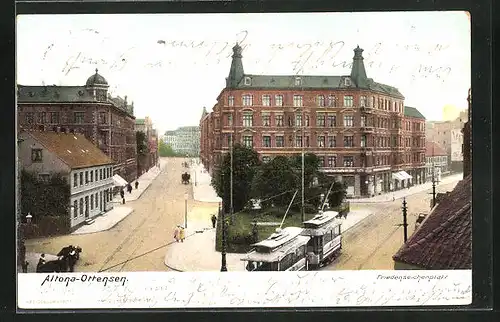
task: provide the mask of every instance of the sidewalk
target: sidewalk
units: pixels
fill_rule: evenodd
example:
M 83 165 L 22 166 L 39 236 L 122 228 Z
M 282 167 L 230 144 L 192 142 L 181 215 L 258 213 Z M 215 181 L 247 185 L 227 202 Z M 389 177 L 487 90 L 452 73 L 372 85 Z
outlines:
M 160 159 L 160 168 L 157 167 L 153 167 L 148 171 L 140 176 L 137 180 L 139 183 L 138 189 L 135 189 L 135 181 L 131 182 L 133 189 L 131 193 L 128 193 L 124 188 L 125 195 L 125 199 L 126 203 L 132 201 L 139 199 L 142 194 L 146 191 L 154 180 L 165 168 L 166 160 Z M 113 197 L 113 202 L 121 204 L 122 200 L 119 193 Z
M 211 228 L 210 216 L 216 211 L 207 212 L 209 211 L 192 210 L 207 219 L 202 220 L 201 218 L 193 222 L 189 222 L 186 231 L 186 240 L 182 243 L 175 243 L 168 247 L 164 262 L 167 267 L 178 272 L 209 271 L 220 271 L 221 263 L 221 253 L 215 250 L 216 229 Z M 351 228 L 372 214 L 372 212 L 364 209 L 359 209 L 349 213 L 346 219 L 341 218 L 342 224 L 341 229 L 344 232 Z M 245 254 L 230 253 L 226 253 L 226 259 L 228 271 L 245 271 L 244 263 L 240 260 Z M 197 216 L 190 212 L 189 217 Z
M 108 230 L 115 226 L 127 216 L 133 212 L 133 208 L 122 206 L 115 206 L 113 209 L 99 216 L 93 218 L 94 222 L 89 225 L 84 225 L 78 229 L 73 232 L 72 231 L 72 235 L 87 234 L 99 232 L 103 231 Z
M 197 164 L 194 161 L 190 166 L 191 184 L 193 188 L 193 199 L 202 202 L 218 203 L 222 200 L 217 195 L 214 189 L 211 185 L 211 177 L 209 173 L 205 170 L 202 164 Z
M 408 189 L 404 189 L 392 192 L 379 195 L 369 198 L 351 199 L 347 199 L 351 203 L 373 203 L 393 201 L 393 199 L 401 199 L 404 197 L 418 193 L 432 188 L 432 182 L 427 182 L 420 185 L 413 186 Z M 445 177 L 436 185 L 436 189 L 439 190 L 440 185 L 444 185 L 452 183 L 457 182 L 463 179 L 463 175 L 462 173 L 456 174 Z

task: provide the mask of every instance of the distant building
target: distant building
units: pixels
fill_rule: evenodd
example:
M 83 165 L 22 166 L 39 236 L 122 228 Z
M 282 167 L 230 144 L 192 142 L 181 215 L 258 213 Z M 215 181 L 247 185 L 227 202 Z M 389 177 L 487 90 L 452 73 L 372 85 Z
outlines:
M 169 145 L 170 145 L 174 152 L 183 155 L 195 156 L 199 156 L 200 150 L 200 130 L 199 126 L 184 126 L 177 129 L 173 131 L 169 131 L 165 132 L 164 141 Z
M 448 156 L 449 165 L 451 171 L 456 172 L 462 171 L 463 165 L 463 156 L 462 152 L 463 136 L 462 130 L 464 125 L 467 120 L 467 111 L 461 111 L 459 117 L 453 121 L 428 121 L 426 124 L 426 140 L 434 142 L 438 144 L 444 148 Z
M 412 269 L 442 270 L 459 269 L 471 269 L 472 263 L 472 176 L 468 175 L 465 179 L 459 182 L 451 192 L 443 196 L 437 205 L 393 257 L 394 263 L 394 268 L 403 270 Z
M 469 89 L 467 100 L 468 102 L 468 110 L 467 121 L 464 125 L 463 130 L 463 149 L 462 147 L 463 155 L 463 174 L 466 178 L 472 171 L 472 134 L 471 136 L 472 128 L 472 113 L 471 109 L 472 105 L 472 100 L 471 89 Z
M 73 231 L 87 220 L 91 219 L 113 208 L 112 197 L 112 189 L 114 185 L 113 176 L 113 161 L 83 135 L 66 133 L 34 131 L 24 131 L 18 135 L 22 141 L 19 145 L 19 161 L 23 169 L 38 174 L 40 179 L 48 178 L 55 173 L 61 173 L 70 185 L 70 201 L 68 205 L 70 220 L 70 226 Z
M 346 183 L 348 195 L 354 197 L 369 196 L 425 182 L 425 118 L 416 108 L 404 106 L 404 97 L 396 87 L 379 83 L 367 77 L 361 48 L 355 48 L 351 72 L 347 75 L 255 75 L 245 73 L 242 60 L 242 47 L 237 44 L 233 49 L 232 61 L 225 86 L 221 91 L 211 113 L 204 108 L 200 122 L 201 134 L 201 159 L 206 169 L 210 172 L 219 165 L 223 155 L 229 151 L 233 141 L 255 149 L 264 163 L 279 155 L 289 156 L 298 155 L 303 151 L 319 156 L 321 171 Z
M 426 144 L 426 171 L 427 181 L 431 181 L 433 177 L 437 181 L 441 181 L 441 176 L 449 172 L 448 167 L 449 166 L 448 159 L 448 155 L 442 147 L 436 143 L 427 141 Z
M 147 155 L 138 158 L 138 171 L 137 169 L 139 175 L 157 164 L 158 160 L 158 144 L 157 131 L 154 129 L 152 120 L 147 116 L 143 119 L 136 119 L 135 124 L 135 130 L 139 132 L 143 132 L 145 135 L 148 150 Z
M 30 86 L 18 85 L 18 130 L 32 130 L 68 133 L 82 133 L 90 141 L 97 146 L 116 163 L 113 171 L 130 182 L 137 177 L 137 163 L 134 108 L 133 103 L 129 104 L 126 97 L 111 97 L 108 93 L 109 85 L 105 78 L 99 74 L 96 68 L 96 73 L 90 76 L 84 85 L 78 86 Z

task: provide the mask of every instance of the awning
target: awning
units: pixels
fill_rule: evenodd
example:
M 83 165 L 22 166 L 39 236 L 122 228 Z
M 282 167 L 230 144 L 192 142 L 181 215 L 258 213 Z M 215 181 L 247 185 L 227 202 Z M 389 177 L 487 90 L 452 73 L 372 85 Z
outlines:
M 405 180 L 404 179 L 400 172 L 396 172 L 398 173 L 392 173 L 392 178 L 399 181 Z
M 124 186 L 128 184 L 127 181 L 117 174 L 115 174 L 112 178 L 114 182 L 115 186 Z
M 405 179 L 412 179 L 412 176 L 407 173 L 408 172 L 402 171 L 400 173 L 404 178 Z

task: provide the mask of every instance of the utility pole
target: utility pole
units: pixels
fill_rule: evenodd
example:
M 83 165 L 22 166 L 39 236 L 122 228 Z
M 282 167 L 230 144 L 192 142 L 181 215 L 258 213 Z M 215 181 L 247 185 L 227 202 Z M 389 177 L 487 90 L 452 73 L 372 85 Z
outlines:
M 432 161 L 432 200 L 432 204 L 431 209 L 433 209 L 435 207 L 436 203 L 436 181 L 435 174 L 434 155 L 434 142 L 433 142 Z
M 230 216 L 229 220 L 232 225 L 233 223 L 233 133 L 231 134 L 230 145 Z
M 226 193 L 224 177 L 224 173 L 222 171 L 221 175 L 222 177 L 223 197 L 221 211 L 222 218 L 221 223 L 222 232 L 222 236 L 221 263 L 221 272 L 227 272 L 226 253 L 226 230 L 225 207 L 226 209 L 225 199 Z
M 405 197 L 403 199 L 403 208 L 402 206 L 403 214 L 403 221 L 404 237 L 404 241 L 406 244 L 407 240 L 407 225 L 408 227 L 407 220 L 407 203 Z

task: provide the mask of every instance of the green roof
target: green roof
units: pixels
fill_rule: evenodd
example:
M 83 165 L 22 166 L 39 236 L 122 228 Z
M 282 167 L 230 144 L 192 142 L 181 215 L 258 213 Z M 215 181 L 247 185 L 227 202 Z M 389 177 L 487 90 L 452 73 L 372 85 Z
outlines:
M 406 106 L 404 108 L 404 115 L 410 117 L 425 119 L 426 119 L 424 115 L 419 112 L 417 108 Z
M 144 125 L 145 123 L 145 119 L 136 119 L 135 124 L 138 125 Z

